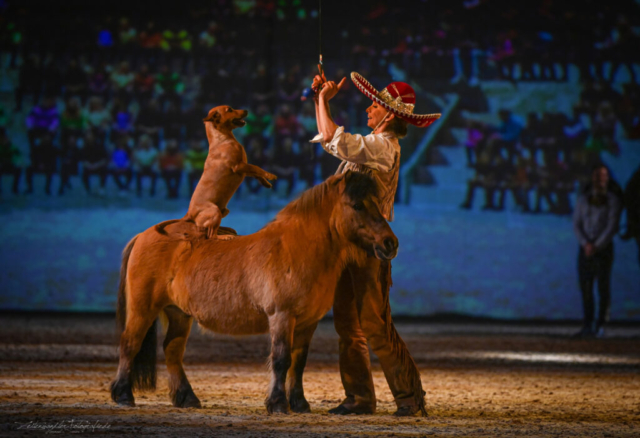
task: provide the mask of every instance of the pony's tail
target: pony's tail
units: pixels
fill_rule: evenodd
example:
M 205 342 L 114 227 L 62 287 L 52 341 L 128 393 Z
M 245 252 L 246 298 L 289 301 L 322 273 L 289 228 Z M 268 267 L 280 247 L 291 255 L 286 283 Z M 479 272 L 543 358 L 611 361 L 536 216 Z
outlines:
M 156 368 L 157 356 L 157 320 L 155 320 L 147 332 L 139 350 L 132 362 L 130 373 L 130 382 L 133 389 L 146 390 L 153 390 L 156 388 L 157 374 Z M 118 293 L 116 318 L 118 331 L 121 335 L 125 328 L 127 310 L 126 291 L 127 273 L 128 263 L 132 249 L 138 236 L 135 236 L 127 245 L 123 251 L 120 273 L 120 281 Z
M 127 305 L 126 300 L 126 286 L 128 262 L 135 242 L 139 236 L 137 235 L 131 239 L 123 251 L 120 272 L 119 286 L 117 299 L 116 322 L 119 336 L 124 331 L 126 319 L 126 309 Z
M 157 358 L 157 318 L 153 323 L 145 336 L 139 351 L 133 360 L 130 373 L 131 384 L 133 389 L 146 390 L 156 390 L 157 372 L 156 368 Z

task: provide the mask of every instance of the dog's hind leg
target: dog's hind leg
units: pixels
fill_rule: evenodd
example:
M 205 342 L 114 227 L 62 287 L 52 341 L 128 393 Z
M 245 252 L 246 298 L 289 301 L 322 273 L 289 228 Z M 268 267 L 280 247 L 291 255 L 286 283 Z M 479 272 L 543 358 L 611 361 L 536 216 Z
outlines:
M 311 326 L 300 329 L 296 328 L 293 336 L 292 359 L 292 364 L 287 377 L 287 389 L 289 404 L 292 411 L 298 413 L 311 413 L 310 406 L 304 395 L 303 382 L 303 374 L 307 359 L 310 342 L 317 326 L 317 322 Z
M 206 229 L 208 238 L 213 239 L 218 238 L 217 233 L 218 229 L 220 226 L 223 215 L 221 211 L 218 206 L 212 203 L 208 203 L 210 204 L 205 208 L 200 211 L 195 218 L 195 222 L 198 227 Z
M 193 318 L 174 306 L 170 306 L 163 309 L 166 315 L 169 323 L 167 333 L 163 345 L 169 377 L 169 382 L 170 394 L 173 405 L 177 407 L 187 408 L 191 407 L 198 408 L 202 407 L 200 401 L 194 393 L 184 371 L 183 364 L 183 358 L 188 337 L 191 329 Z

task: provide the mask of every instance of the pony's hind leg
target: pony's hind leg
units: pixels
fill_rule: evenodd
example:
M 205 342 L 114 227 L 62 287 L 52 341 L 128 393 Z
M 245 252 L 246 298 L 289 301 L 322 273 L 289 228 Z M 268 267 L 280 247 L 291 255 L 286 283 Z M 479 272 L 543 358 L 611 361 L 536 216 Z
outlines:
M 163 345 L 169 377 L 170 396 L 174 406 L 185 408 L 201 408 L 201 402 L 194 393 L 184 371 L 182 362 L 188 337 L 192 326 L 193 318 L 174 306 L 169 306 L 163 310 L 168 320 L 168 330 Z
M 156 321 L 157 313 L 143 315 L 138 315 L 134 317 L 128 317 L 126 327 L 121 335 L 120 342 L 119 365 L 116 377 L 111 386 L 111 397 L 117 404 L 127 406 L 135 406 L 133 389 L 152 390 L 156 387 L 156 356 L 157 341 Z
M 298 413 L 311 413 L 310 406 L 304 395 L 303 382 L 303 374 L 307 359 L 310 342 L 317 326 L 317 322 L 312 325 L 301 329 L 296 328 L 293 338 L 292 357 L 292 364 L 289 370 L 287 380 L 287 389 L 289 404 L 292 411 Z
M 293 334 L 295 322 L 294 318 L 289 315 L 278 312 L 269 318 L 269 322 L 271 338 L 271 348 L 270 363 L 272 376 L 269 393 L 265 402 L 268 413 L 282 413 L 287 414 L 289 411 L 289 405 L 285 391 L 286 377 L 292 361 L 291 356 L 291 352 L 293 340 Z

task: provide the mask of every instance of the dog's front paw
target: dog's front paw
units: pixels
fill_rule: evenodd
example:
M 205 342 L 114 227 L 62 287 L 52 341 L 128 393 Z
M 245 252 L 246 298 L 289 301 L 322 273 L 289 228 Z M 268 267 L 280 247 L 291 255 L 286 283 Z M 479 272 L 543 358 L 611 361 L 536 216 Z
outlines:
M 268 172 L 265 172 L 264 178 L 268 180 L 277 180 L 277 176 Z
M 272 188 L 272 184 L 266 179 L 261 177 L 259 177 L 257 178 L 261 185 L 266 188 Z

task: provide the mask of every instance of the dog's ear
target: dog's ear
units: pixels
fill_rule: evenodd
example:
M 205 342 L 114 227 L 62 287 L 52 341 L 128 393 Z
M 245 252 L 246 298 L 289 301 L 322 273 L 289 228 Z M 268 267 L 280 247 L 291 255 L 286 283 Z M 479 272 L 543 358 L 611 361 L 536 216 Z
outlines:
M 213 113 L 208 115 L 207 117 L 202 120 L 205 122 L 212 122 L 215 128 L 216 127 L 217 128 L 221 118 L 221 116 L 217 111 Z

